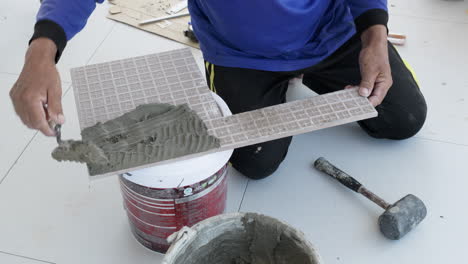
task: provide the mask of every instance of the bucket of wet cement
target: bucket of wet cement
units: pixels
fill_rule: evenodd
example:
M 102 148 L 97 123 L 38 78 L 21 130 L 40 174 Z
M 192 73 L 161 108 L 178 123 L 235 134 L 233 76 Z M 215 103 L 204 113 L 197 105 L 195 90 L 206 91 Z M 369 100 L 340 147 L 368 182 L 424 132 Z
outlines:
M 168 238 L 173 243 L 169 249 L 162 264 L 318 264 L 322 263 L 321 259 L 312 244 L 304 237 L 303 233 L 283 222 L 268 216 L 252 213 L 236 213 L 221 215 L 205 220 L 190 228 L 185 227 Z
M 192 226 L 203 220 L 223 213 L 226 205 L 228 162 L 232 154 L 231 150 L 180 161 L 156 166 L 124 174 L 119 176 L 121 190 L 131 230 L 138 242 L 150 249 L 164 254 L 169 247 L 167 239 L 170 235 L 185 226 Z M 213 95 L 224 116 L 231 114 L 227 106 L 219 96 Z

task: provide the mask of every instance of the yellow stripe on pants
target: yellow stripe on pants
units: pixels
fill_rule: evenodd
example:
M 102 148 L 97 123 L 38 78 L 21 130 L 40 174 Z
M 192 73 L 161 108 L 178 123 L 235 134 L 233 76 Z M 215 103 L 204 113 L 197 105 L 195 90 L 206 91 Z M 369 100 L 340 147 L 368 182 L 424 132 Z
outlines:
M 209 89 L 215 93 L 216 93 L 216 89 L 214 83 L 214 75 L 215 77 L 214 68 L 214 64 L 212 64 L 207 61 L 206 63 L 205 61 L 205 67 L 209 76 L 210 81 L 209 85 Z M 210 69 L 211 67 L 211 71 Z

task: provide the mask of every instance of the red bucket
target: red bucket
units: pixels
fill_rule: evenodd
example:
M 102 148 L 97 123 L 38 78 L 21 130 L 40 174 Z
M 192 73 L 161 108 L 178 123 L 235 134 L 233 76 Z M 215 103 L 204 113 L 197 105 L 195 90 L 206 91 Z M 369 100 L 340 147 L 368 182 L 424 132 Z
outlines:
M 227 183 L 227 163 L 232 154 L 232 149 L 199 157 L 156 166 L 124 174 L 119 176 L 121 189 L 124 201 L 124 206 L 128 216 L 131 230 L 138 241 L 147 248 L 164 254 L 170 246 L 166 240 L 168 236 L 185 226 L 192 226 L 203 220 L 223 213 L 226 205 Z M 218 104 L 222 113 L 226 116 L 231 114 L 226 104 L 219 96 L 213 94 L 215 100 Z
M 168 236 L 185 226 L 191 226 L 203 220 L 223 213 L 226 205 L 227 183 L 227 165 L 224 165 L 219 171 L 205 180 L 189 185 L 169 189 L 153 188 L 140 185 L 127 180 L 130 176 L 120 175 L 120 181 L 121 189 L 124 200 L 124 205 L 129 219 L 130 227 L 135 237 L 141 244 L 150 249 L 164 254 L 170 246 L 166 240 Z

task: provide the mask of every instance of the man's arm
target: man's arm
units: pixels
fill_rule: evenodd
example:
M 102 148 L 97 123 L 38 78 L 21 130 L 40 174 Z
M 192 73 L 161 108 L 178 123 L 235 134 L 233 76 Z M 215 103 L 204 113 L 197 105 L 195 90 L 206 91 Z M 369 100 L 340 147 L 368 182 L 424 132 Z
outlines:
M 24 66 L 20 75 L 10 92 L 10 95 L 16 112 L 26 126 L 32 129 L 40 130 L 44 134 L 48 136 L 54 136 L 54 132 L 49 126 L 48 121 L 58 124 L 63 124 L 65 121 L 62 109 L 61 101 L 62 91 L 60 79 L 55 63 L 58 61 L 68 41 L 85 26 L 88 18 L 95 8 L 97 2 L 103 2 L 103 0 L 43 0 L 38 14 L 33 37 L 31 38 L 29 47 L 26 53 Z
M 393 83 L 388 56 L 387 31 L 388 15 L 387 0 L 347 0 L 351 13 L 354 16 L 357 33 L 361 36 L 362 48 L 359 60 L 361 75 L 361 80 L 359 92 L 362 96 L 366 96 L 374 106 L 380 105 L 387 93 Z

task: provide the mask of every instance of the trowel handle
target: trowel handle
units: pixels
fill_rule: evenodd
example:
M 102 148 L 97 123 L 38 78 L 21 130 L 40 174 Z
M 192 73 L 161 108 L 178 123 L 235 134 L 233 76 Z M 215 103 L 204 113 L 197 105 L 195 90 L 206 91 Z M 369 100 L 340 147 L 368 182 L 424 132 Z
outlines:
M 356 192 L 358 192 L 358 191 L 362 185 L 362 184 L 352 177 L 338 168 L 322 157 L 321 157 L 314 162 L 314 167 L 332 177 L 350 189 Z

